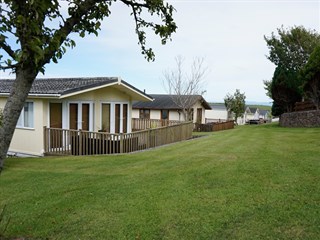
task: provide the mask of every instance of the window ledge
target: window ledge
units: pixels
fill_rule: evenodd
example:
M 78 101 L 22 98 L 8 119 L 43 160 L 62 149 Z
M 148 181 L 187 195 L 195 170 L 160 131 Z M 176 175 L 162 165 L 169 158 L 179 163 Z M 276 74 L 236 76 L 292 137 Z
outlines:
M 35 128 L 27 127 L 17 126 L 16 129 L 27 130 L 33 130 L 34 132 Z

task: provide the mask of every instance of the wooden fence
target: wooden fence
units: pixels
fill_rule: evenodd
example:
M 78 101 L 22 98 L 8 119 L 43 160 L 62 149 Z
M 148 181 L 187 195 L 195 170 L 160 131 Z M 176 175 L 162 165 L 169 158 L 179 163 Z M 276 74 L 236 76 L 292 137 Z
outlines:
M 45 155 L 91 155 L 108 154 L 127 153 L 151 148 L 192 138 L 192 134 L 193 122 L 186 122 L 177 125 L 145 130 L 122 134 L 113 134 L 101 132 L 94 132 L 52 128 L 44 127 L 44 143 Z
M 132 118 L 132 131 L 136 131 L 148 129 L 153 128 L 157 128 L 167 126 L 171 126 L 176 125 L 182 123 L 181 121 L 167 120 L 168 119 L 163 120 L 153 119 L 146 119 Z
M 294 111 L 305 111 L 316 110 L 316 109 L 315 105 L 311 102 L 310 101 L 307 101 L 303 102 L 296 102 L 295 104 Z
M 233 129 L 234 127 L 234 121 L 225 121 L 227 122 L 213 123 L 201 124 L 195 123 L 194 130 L 194 131 L 203 132 L 219 131 L 222 130 Z

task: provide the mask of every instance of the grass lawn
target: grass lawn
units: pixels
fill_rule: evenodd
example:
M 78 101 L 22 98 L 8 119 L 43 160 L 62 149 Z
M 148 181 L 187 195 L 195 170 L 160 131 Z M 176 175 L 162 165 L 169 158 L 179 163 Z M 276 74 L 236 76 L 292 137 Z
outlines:
M 320 128 L 296 129 L 282 128 L 272 124 L 257 126 L 243 126 L 230 130 L 212 133 L 205 137 L 129 155 L 77 157 L 7 158 L 4 171 L 0 177 L 0 209 L 6 205 L 4 216 L 0 224 L 0 234 L 4 234 L 7 238 L 20 237 L 31 239 L 320 239 Z

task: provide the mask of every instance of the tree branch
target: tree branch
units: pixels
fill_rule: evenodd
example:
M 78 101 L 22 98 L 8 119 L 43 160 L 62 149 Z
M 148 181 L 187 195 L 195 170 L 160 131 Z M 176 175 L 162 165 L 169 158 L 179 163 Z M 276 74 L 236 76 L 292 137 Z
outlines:
M 0 39 L 0 48 L 1 48 L 13 59 L 15 59 L 16 56 L 15 53 L 9 45 L 7 45 L 4 39 L 5 38 L 4 35 L 1 34 L 0 37 L 1 41 Z

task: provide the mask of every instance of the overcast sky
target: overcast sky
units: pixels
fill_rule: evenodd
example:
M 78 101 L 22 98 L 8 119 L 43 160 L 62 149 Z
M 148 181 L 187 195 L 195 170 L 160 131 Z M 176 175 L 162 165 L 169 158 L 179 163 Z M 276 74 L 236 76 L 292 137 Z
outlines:
M 110 17 L 104 21 L 99 37 L 92 36 L 82 39 L 76 38 L 77 45 L 75 49 L 70 49 L 58 63 L 47 65 L 45 77 L 102 77 L 119 76 L 136 87 L 149 93 L 166 93 L 162 83 L 164 70 L 175 68 L 174 58 L 181 54 L 185 59 L 185 68 L 187 72 L 194 57 L 203 57 L 209 70 L 205 80 L 205 88 L 207 92 L 204 96 L 207 101 L 214 102 L 222 102 L 227 93 L 234 93 L 237 88 L 246 95 L 248 101 L 268 102 L 272 101 L 265 95 L 263 80 L 268 80 L 272 78 L 275 66 L 267 59 L 268 49 L 264 40 L 264 35 L 269 36 L 283 25 L 285 28 L 302 25 L 308 29 L 316 29 L 319 33 L 320 25 L 320 0 L 287 1 L 265 0 L 246 1 L 184 0 L 174 0 L 169 1 L 176 9 L 174 17 L 178 27 L 177 32 L 172 35 L 172 41 L 162 46 L 159 38 L 151 34 L 147 36 L 147 44 L 154 49 L 156 56 L 156 62 L 147 62 L 140 52 L 135 33 L 133 20 L 127 7 L 119 3 L 114 4 L 111 9 L 112 13 Z M 0 72 L 0 78 L 11 77 L 6 73 Z

